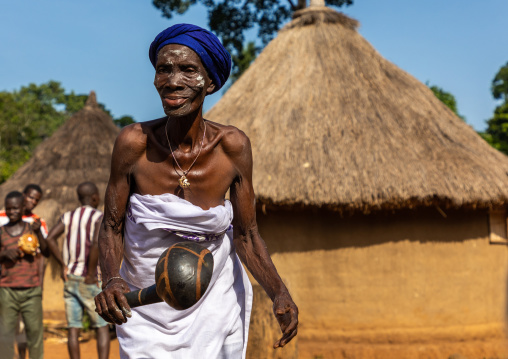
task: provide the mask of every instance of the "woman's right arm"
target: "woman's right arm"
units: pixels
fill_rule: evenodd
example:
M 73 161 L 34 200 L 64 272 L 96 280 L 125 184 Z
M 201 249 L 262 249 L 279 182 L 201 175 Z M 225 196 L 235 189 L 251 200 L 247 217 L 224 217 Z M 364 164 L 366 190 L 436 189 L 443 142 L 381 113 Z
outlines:
M 99 259 L 103 280 L 103 291 L 95 297 L 97 313 L 107 321 L 119 325 L 126 322 L 131 315 L 131 311 L 123 293 L 128 292 L 129 288 L 125 281 L 119 275 L 120 267 L 123 255 L 123 231 L 125 220 L 125 215 L 130 193 L 130 184 L 132 171 L 140 154 L 146 147 L 146 139 L 143 147 L 142 134 L 140 124 L 134 124 L 124 128 L 117 138 L 113 151 L 110 177 L 106 191 L 104 217 L 100 228 L 98 241 L 99 251 Z

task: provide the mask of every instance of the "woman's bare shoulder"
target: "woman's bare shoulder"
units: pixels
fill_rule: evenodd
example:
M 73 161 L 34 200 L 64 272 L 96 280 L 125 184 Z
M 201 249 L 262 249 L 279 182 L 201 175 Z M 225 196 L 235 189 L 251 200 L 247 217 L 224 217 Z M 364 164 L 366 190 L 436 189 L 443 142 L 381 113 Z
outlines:
M 207 121 L 207 125 L 210 126 L 217 131 L 218 136 L 220 136 L 220 141 L 221 145 L 225 152 L 231 154 L 240 153 L 244 152 L 247 148 L 250 152 L 250 141 L 247 135 L 241 130 L 234 126 L 230 125 L 226 125 L 210 121 Z
M 130 147 L 133 149 L 146 148 L 147 139 L 153 134 L 155 129 L 163 122 L 162 119 L 158 119 L 150 121 L 133 123 L 123 128 L 119 134 L 116 141 L 115 146 Z
M 155 128 L 160 125 L 162 119 L 159 119 L 150 121 L 131 124 L 123 128 L 116 139 L 113 152 L 113 161 L 116 158 L 121 157 L 123 161 L 130 164 L 138 159 L 140 155 L 146 151 L 148 138 L 152 136 Z

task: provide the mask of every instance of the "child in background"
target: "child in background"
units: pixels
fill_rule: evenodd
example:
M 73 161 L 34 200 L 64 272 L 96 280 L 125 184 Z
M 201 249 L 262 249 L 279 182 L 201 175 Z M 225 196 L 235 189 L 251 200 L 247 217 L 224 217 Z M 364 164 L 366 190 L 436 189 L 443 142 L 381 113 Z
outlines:
M 15 332 L 19 314 L 21 315 L 25 324 L 29 355 L 31 359 L 43 359 L 42 290 L 40 284 L 42 280 L 40 270 L 41 253 L 47 257 L 50 253 L 41 230 L 41 220 L 34 220 L 31 224 L 24 222 L 22 218 L 24 211 L 24 197 L 22 193 L 15 191 L 9 193 L 5 199 L 5 209 L 9 222 L 0 228 L 0 263 L 2 268 L 0 276 L 0 352 L 4 358 L 12 358 L 14 354 L 14 344 Z M 38 251 L 25 253 L 19 248 L 19 241 L 26 235 L 34 241 L 36 235 L 39 246 Z

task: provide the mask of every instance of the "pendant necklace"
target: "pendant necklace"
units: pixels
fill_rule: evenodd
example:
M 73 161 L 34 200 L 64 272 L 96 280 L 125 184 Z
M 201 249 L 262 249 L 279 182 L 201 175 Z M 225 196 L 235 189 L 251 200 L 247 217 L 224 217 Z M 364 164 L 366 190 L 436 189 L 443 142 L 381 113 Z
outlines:
M 167 126 L 169 122 L 169 116 L 166 124 L 165 129 L 166 136 L 171 153 L 175 163 L 180 170 L 183 174 L 179 179 L 178 182 L 179 182 L 179 186 L 184 189 L 190 187 L 190 183 L 187 178 L 186 176 L 193 166 L 200 154 L 203 147 L 204 140 L 206 132 L 206 123 L 204 120 L 204 130 L 200 148 L 196 157 L 192 163 L 186 171 L 183 170 L 177 161 L 174 155 L 171 144 L 170 143 L 167 128 Z M 176 171 L 179 176 L 180 174 Z

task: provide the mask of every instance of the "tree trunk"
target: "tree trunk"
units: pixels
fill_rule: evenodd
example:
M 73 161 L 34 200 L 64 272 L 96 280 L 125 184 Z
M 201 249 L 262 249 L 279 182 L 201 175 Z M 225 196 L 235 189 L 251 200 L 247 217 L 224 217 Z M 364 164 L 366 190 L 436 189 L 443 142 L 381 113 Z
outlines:
M 297 7 L 296 5 L 296 10 L 300 10 L 305 8 L 307 4 L 306 5 L 307 1 L 305 0 L 298 0 Z

